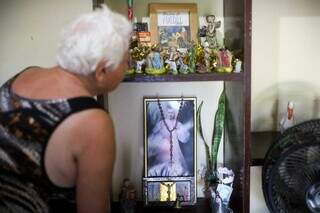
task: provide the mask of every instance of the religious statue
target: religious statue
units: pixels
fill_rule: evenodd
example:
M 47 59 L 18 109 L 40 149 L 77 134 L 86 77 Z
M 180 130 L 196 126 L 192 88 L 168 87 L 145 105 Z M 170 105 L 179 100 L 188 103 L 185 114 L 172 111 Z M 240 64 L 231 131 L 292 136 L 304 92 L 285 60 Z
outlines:
M 176 199 L 176 183 L 172 182 L 161 182 L 160 193 L 160 201 L 166 201 L 170 202 L 171 201 L 175 201 Z
M 189 71 L 188 62 L 189 64 L 189 56 L 186 50 L 185 52 L 183 51 L 179 51 L 179 57 L 177 61 L 177 64 L 179 68 L 179 73 L 183 74 L 187 74 Z
M 151 66 L 156 69 L 160 69 L 163 68 L 164 64 L 163 66 L 163 60 L 160 53 L 159 48 L 160 47 L 155 47 L 153 48 L 152 49 L 151 55 L 150 58 L 151 62 Z
M 235 59 L 234 62 L 234 68 L 235 66 L 234 71 L 236 73 L 240 73 L 242 70 L 242 61 L 239 59 Z
M 173 46 L 169 48 L 168 59 L 166 60 L 166 64 L 167 63 L 169 67 L 168 67 L 170 72 L 175 75 L 178 74 L 177 65 L 177 61 L 179 57 L 179 52 L 178 52 L 176 47 Z
M 205 41 L 204 44 L 204 56 L 205 62 L 206 72 L 209 72 L 211 67 L 211 56 L 213 55 L 214 51 L 214 49 L 210 48 L 210 45 L 208 41 Z
M 233 68 L 232 64 L 232 60 L 233 56 L 232 53 L 228 50 L 224 48 L 221 48 L 220 50 L 216 52 L 217 62 L 216 71 L 221 72 L 232 72 Z
M 287 129 L 293 126 L 294 126 L 295 123 L 294 118 L 294 105 L 292 101 L 289 101 L 287 107 L 287 111 L 283 117 L 282 118 L 280 122 L 280 132 L 282 133 Z
M 198 73 L 203 73 L 207 72 L 207 69 L 205 63 L 206 63 L 205 60 L 205 51 L 203 45 L 199 42 L 196 46 L 195 54 L 196 56 L 196 69 Z
M 139 42 L 138 46 L 137 46 L 132 49 L 130 49 L 130 54 L 132 58 L 136 63 L 136 67 L 135 72 L 138 73 L 143 73 L 146 67 L 146 58 L 150 51 L 150 48 L 148 46 L 142 45 Z
M 190 45 L 190 47 L 188 51 L 188 56 L 189 60 L 188 67 L 189 73 L 194 73 L 196 69 L 196 46 L 195 42 L 192 41 Z
M 164 67 L 164 63 L 163 58 L 161 54 L 160 46 L 155 44 L 151 46 L 151 51 L 147 57 L 147 64 L 146 73 L 148 74 L 155 75 L 164 74 L 166 71 Z
M 206 35 L 206 42 L 208 42 L 210 48 L 213 49 L 218 48 L 218 44 L 216 34 L 216 29 L 220 27 L 221 25 L 221 21 L 216 22 L 215 19 L 216 17 L 213 15 L 209 15 L 207 16 L 206 17 L 207 24 Z
M 210 49 L 217 49 L 219 45 L 218 46 L 218 42 L 216 33 L 216 29 L 220 27 L 221 25 L 221 21 L 215 21 L 216 19 L 217 18 L 213 15 L 207 15 L 206 18 L 207 26 L 203 26 L 200 30 L 199 36 L 201 37 L 205 37 L 205 42 L 207 42 Z
M 136 191 L 135 189 L 128 178 L 125 178 L 121 187 L 119 197 L 121 213 L 133 213 L 135 212 L 136 200 Z

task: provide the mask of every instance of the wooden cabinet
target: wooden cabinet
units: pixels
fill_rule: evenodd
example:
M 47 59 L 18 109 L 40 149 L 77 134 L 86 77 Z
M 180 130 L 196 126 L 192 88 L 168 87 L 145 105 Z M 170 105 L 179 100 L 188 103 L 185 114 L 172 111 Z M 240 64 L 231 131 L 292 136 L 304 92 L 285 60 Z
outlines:
M 251 144 L 250 120 L 251 106 L 251 16 L 252 4 L 251 0 L 223 0 L 225 41 L 226 46 L 232 51 L 239 51 L 243 54 L 244 64 L 243 72 L 230 74 L 224 73 L 191 74 L 183 75 L 170 75 L 156 76 L 138 75 L 125 78 L 124 83 L 137 82 L 143 83 L 146 82 L 179 82 L 202 81 L 220 81 L 224 82 L 224 87 L 226 94 L 226 119 L 224 135 L 224 160 L 225 166 L 232 169 L 235 173 L 234 189 L 231 200 L 231 207 L 234 211 L 240 213 L 242 212 L 249 213 L 250 183 Z M 185 212 L 198 212 L 191 209 Z M 107 103 L 105 99 L 100 101 Z M 204 201 L 201 205 L 206 205 Z

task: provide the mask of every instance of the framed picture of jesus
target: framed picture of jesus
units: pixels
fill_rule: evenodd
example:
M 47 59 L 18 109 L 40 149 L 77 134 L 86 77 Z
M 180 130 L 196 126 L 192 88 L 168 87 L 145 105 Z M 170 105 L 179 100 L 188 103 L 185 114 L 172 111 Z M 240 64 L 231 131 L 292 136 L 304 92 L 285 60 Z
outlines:
M 144 156 L 145 161 L 144 166 L 144 195 L 146 204 L 159 204 L 164 205 L 167 203 L 173 202 L 179 199 L 183 205 L 192 205 L 196 200 L 196 183 L 195 179 L 196 163 L 196 124 L 195 120 L 196 116 L 196 98 L 192 97 L 150 98 L 144 98 Z
M 145 120 L 144 127 L 145 131 L 144 135 L 145 145 L 145 177 L 183 177 L 194 176 L 195 168 L 195 140 L 196 130 L 195 128 L 196 98 L 144 98 L 144 112 Z

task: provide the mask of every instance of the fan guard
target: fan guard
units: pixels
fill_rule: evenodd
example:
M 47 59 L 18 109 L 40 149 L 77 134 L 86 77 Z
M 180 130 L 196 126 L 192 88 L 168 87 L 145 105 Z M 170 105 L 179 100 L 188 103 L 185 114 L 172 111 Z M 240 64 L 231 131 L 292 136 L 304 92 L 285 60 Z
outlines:
M 307 212 L 320 213 L 320 120 L 313 120 L 298 125 L 289 129 L 279 136 L 275 142 L 270 148 L 265 158 L 265 162 L 262 173 L 262 186 L 265 199 L 270 212 L 289 213 L 302 213 Z

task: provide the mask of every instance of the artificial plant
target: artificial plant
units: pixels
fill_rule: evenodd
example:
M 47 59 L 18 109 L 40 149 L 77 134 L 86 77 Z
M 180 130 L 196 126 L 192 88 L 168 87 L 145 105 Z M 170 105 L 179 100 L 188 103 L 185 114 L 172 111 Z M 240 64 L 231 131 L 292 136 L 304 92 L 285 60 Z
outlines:
M 225 116 L 225 91 L 223 90 L 219 98 L 218 104 L 218 108 L 215 114 L 214 124 L 213 129 L 213 133 L 211 143 L 211 151 L 208 144 L 205 139 L 203 134 L 203 130 L 201 122 L 201 112 L 203 104 L 203 100 L 200 104 L 197 110 L 197 131 L 199 134 L 203 142 L 204 142 L 206 155 L 207 165 L 205 179 L 207 185 L 208 183 L 210 187 L 212 185 L 216 183 L 217 183 L 218 179 L 217 174 L 217 158 L 219 146 L 221 141 L 224 128 Z

